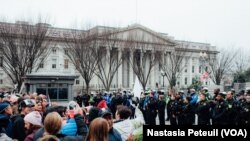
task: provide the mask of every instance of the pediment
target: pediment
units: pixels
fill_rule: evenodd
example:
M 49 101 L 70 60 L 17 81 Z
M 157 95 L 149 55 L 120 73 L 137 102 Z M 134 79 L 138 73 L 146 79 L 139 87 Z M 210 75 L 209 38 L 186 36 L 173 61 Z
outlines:
M 176 44 L 175 40 L 165 35 L 163 35 L 160 33 L 158 33 L 147 28 L 143 26 L 137 24 L 128 27 L 119 29 L 119 32 L 115 33 L 122 39 L 130 39 L 142 42 L 149 43 L 158 44 L 162 44 L 170 46 L 174 46 Z

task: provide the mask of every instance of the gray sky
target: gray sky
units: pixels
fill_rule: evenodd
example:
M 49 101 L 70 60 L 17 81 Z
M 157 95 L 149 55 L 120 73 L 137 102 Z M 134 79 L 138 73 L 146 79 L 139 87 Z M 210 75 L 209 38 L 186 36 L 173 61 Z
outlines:
M 167 33 L 171 36 L 175 36 L 175 39 L 209 43 L 220 48 L 234 47 L 247 49 L 249 45 L 250 33 L 250 0 L 136 0 L 58 0 L 0 0 L 0 17 L 4 17 L 8 19 L 12 22 L 16 20 L 32 18 L 40 14 L 40 15 L 49 17 L 53 26 L 70 28 L 77 23 L 84 22 L 88 24 L 98 25 L 119 26 L 126 26 L 135 23 L 139 23 L 149 28 L 158 32 Z

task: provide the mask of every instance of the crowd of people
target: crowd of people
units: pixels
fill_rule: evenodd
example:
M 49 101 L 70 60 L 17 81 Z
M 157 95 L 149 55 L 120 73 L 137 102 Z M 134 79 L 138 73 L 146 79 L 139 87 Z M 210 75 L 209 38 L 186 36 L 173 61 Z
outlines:
M 134 97 L 129 91 L 123 91 L 112 93 L 105 92 L 101 93 L 99 92 L 83 95 L 79 94 L 75 97 L 75 101 L 71 101 L 64 106 L 50 101 L 46 95 L 33 93 L 31 94 L 21 94 L 23 95 L 0 93 L 0 140 L 11 141 L 11 140 L 22 141 L 57 141 L 61 140 L 84 141 L 138 141 L 142 140 L 142 128 L 144 124 L 151 125 L 156 125 L 157 116 L 160 125 L 164 125 L 168 119 L 171 125 L 192 125 L 196 124 L 201 125 L 250 125 L 250 90 L 242 91 L 236 94 L 235 91 L 222 92 L 218 89 L 214 89 L 214 94 L 209 94 L 207 87 L 198 91 L 191 89 L 186 92 L 180 91 L 175 93 L 171 92 L 165 93 L 162 91 L 149 91 L 141 94 L 140 98 Z M 197 123 L 194 122 L 197 118 Z
M 84 96 L 80 95 L 76 96 L 76 101 L 71 101 L 64 106 L 54 102 L 51 103 L 49 99 L 46 95 L 33 93 L 34 94 L 22 94 L 22 95 L 3 93 L 0 94 L 0 140 L 9 141 L 15 140 L 16 141 L 68 141 L 123 141 L 142 140 L 142 126 L 145 124 L 143 116 L 137 105 L 138 101 L 127 95 L 126 103 L 124 100 L 125 96 L 120 92 L 113 95 L 108 103 L 107 94 L 98 93 L 94 95 L 86 95 L 88 100 L 82 101 Z

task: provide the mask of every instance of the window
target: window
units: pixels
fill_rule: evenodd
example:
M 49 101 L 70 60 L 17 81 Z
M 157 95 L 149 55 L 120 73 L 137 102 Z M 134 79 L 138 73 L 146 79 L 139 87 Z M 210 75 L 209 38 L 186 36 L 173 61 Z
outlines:
M 187 68 L 185 68 L 185 72 L 187 73 Z
M 66 59 L 64 61 L 64 68 L 67 69 L 68 69 L 68 65 L 69 61 L 70 60 Z
M 206 65 L 205 69 L 206 73 L 208 71 L 208 67 Z
M 80 83 L 80 81 L 78 80 L 76 80 L 76 85 L 79 85 Z
M 178 80 L 177 85 L 180 85 L 180 82 Z
M 185 77 L 185 85 L 187 85 L 187 77 Z
M 199 66 L 199 73 L 203 73 L 201 72 L 202 68 L 203 67 Z
M 56 69 L 56 59 L 52 59 L 52 68 L 55 69 Z
M 53 54 L 56 54 L 56 48 L 53 48 L 52 51 Z
M 3 67 L 3 56 L 0 56 L 0 67 Z
M 44 68 L 44 64 L 42 63 L 40 63 L 39 66 L 39 68 Z
M 205 85 L 208 85 L 208 82 L 206 80 Z
M 195 58 L 192 58 L 192 63 L 195 64 L 196 62 Z
M 3 84 L 3 79 L 0 79 L 0 84 Z
M 64 49 L 64 54 L 67 55 L 68 53 L 68 49 Z
M 80 65 L 80 60 L 78 58 L 76 61 L 76 69 L 79 69 Z
M 195 66 L 192 66 L 192 72 L 193 74 L 195 70 Z
M 40 61 L 41 61 L 39 65 L 39 68 L 44 68 L 44 61 L 43 63 L 44 59 L 45 58 L 41 58 Z

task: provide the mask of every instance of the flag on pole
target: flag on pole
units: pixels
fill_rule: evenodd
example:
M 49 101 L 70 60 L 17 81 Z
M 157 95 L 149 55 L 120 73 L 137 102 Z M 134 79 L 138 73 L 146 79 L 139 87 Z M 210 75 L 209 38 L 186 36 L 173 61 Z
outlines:
M 137 76 L 136 77 L 133 90 L 134 96 L 140 98 L 142 90 L 143 89 L 141 83 L 140 84 L 139 80 Z
M 200 77 L 200 81 L 202 82 L 208 79 L 209 78 L 209 74 L 206 70 Z

